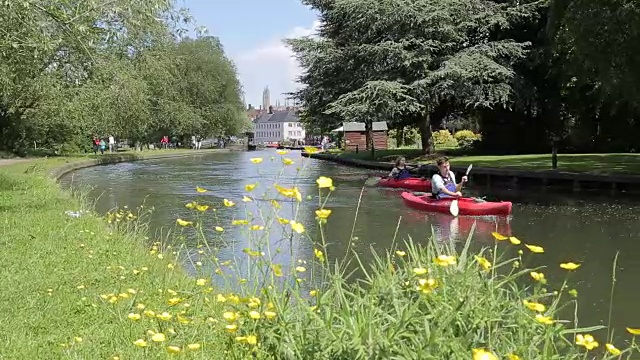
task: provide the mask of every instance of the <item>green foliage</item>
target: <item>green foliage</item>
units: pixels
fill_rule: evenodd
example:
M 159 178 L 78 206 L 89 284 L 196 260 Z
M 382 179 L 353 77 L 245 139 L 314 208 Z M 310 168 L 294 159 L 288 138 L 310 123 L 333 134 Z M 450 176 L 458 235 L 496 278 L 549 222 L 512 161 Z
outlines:
M 460 148 L 465 149 L 471 149 L 476 141 L 482 140 L 480 134 L 476 134 L 469 130 L 461 130 L 456 132 L 453 136 L 457 143 Z
M 510 83 L 515 75 L 511 66 L 514 61 L 523 57 L 526 44 L 508 40 L 496 40 L 491 37 L 492 30 L 509 27 L 511 5 L 500 5 L 484 0 L 465 1 L 457 0 L 414 0 L 410 1 L 390 0 L 372 2 L 361 0 L 336 0 L 329 5 L 312 2 L 312 7 L 319 11 L 323 24 L 318 39 L 301 39 L 289 41 L 305 71 L 299 80 L 308 86 L 294 95 L 308 106 L 308 117 L 314 121 L 336 121 L 332 119 L 322 118 L 320 114 L 335 114 L 347 121 L 361 120 L 372 121 L 376 118 L 383 118 L 393 124 L 420 125 L 423 130 L 430 126 L 437 127 L 446 113 L 440 110 L 445 103 L 465 108 L 481 108 L 504 105 L 510 102 L 512 92 Z M 383 83 L 387 91 L 379 91 Z M 378 84 L 378 89 L 372 88 L 372 84 Z M 422 136 L 430 136 L 424 130 Z
M 442 129 L 437 131 L 433 132 L 432 137 L 435 145 L 441 147 L 451 147 L 459 145 L 456 140 L 450 132 L 446 129 Z
M 54 1 L 7 2 L 5 11 L 0 12 L 0 28 L 6 36 L 0 43 L 0 82 L 0 135 L 3 149 L 22 153 L 35 147 L 68 151 L 85 148 L 94 134 L 103 137 L 113 135 L 120 139 L 139 142 L 156 141 L 163 135 L 183 135 L 220 136 L 237 134 L 248 126 L 241 99 L 241 89 L 234 67 L 216 38 L 201 33 L 196 39 L 183 38 L 184 26 L 189 25 L 190 15 L 183 10 L 175 8 L 170 0 L 117 0 L 106 3 L 96 0 L 83 1 L 81 5 L 65 0 Z

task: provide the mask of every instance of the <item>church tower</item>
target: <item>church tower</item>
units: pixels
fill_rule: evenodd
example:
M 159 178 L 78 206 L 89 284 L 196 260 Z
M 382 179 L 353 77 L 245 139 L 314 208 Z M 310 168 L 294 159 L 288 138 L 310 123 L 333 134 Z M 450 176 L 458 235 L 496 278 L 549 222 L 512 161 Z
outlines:
M 270 92 L 268 87 L 267 85 L 263 91 L 263 109 L 267 109 L 271 106 L 270 99 Z

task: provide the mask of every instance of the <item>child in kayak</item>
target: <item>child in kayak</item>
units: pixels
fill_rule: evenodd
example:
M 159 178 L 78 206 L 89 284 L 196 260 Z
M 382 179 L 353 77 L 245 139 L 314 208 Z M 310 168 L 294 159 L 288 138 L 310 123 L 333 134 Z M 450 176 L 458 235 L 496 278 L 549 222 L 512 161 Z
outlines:
M 405 179 L 410 178 L 412 177 L 409 171 L 409 167 L 406 164 L 406 160 L 403 156 L 399 156 L 395 161 L 395 165 L 391 172 L 388 176 L 397 180 L 401 180 Z
M 467 177 L 463 176 L 460 183 L 456 184 L 455 174 L 450 169 L 450 164 L 447 157 L 442 157 L 437 160 L 437 164 L 439 172 L 433 175 L 431 180 L 432 190 L 432 196 L 438 199 L 453 197 L 462 197 L 460 190 L 463 184 L 467 181 Z

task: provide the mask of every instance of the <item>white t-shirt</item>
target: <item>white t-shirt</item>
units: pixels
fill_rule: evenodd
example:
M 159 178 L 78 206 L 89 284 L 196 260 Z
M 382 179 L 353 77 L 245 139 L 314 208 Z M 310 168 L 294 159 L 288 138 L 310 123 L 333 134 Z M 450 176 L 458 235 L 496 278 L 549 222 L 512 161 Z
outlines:
M 432 176 L 431 184 L 432 186 L 432 193 L 435 194 L 439 194 L 443 188 L 446 188 L 446 184 L 449 183 L 457 184 L 456 181 L 455 174 L 451 171 L 449 171 L 449 176 L 447 179 L 443 179 L 443 178 L 440 173 L 437 173 Z
M 115 140 L 113 136 L 109 136 L 109 144 L 115 144 Z

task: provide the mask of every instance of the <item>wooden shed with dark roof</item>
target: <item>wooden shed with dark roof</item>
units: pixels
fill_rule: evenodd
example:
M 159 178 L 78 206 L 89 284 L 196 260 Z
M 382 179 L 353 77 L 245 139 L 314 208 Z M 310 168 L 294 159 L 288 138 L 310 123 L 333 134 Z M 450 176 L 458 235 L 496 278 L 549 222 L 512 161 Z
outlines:
M 343 126 L 332 131 L 332 133 L 342 133 L 344 136 L 345 146 L 345 150 L 371 150 L 367 147 L 366 136 L 365 123 L 359 122 L 345 122 Z M 380 122 L 373 122 L 372 127 L 374 148 L 378 150 L 387 149 L 388 147 L 388 129 L 386 121 Z

